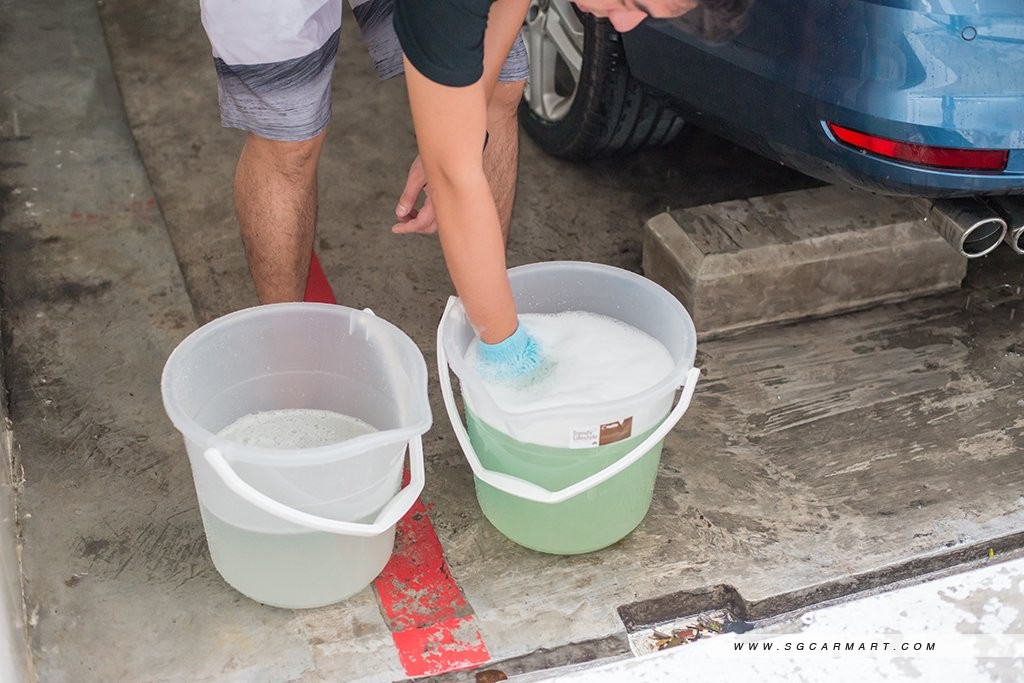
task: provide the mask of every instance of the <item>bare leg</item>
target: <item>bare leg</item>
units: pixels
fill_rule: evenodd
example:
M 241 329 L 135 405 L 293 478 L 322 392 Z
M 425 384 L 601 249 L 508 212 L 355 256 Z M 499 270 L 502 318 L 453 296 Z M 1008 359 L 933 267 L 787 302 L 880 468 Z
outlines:
M 488 105 L 487 116 L 488 143 L 483 153 L 483 168 L 495 200 L 504 239 L 507 241 L 515 197 L 518 168 L 518 125 L 517 112 L 526 81 L 497 82 Z
M 518 164 L 518 108 L 526 81 L 512 82 L 497 82 L 488 105 L 487 114 L 488 141 L 483 153 L 483 169 L 494 197 L 503 237 L 507 241 L 516 191 Z M 410 168 L 406 183 L 395 211 L 399 221 L 391 228 L 394 232 L 403 234 L 408 233 L 433 234 L 438 231 L 433 207 L 428 196 L 419 210 L 411 211 L 425 190 L 425 176 L 418 156 Z
M 316 227 L 317 209 L 317 168 L 325 132 L 308 140 L 292 142 L 274 141 L 249 134 L 240 157 L 235 176 L 234 191 L 236 213 L 252 277 L 259 300 L 263 304 L 290 301 L 301 301 L 305 290 Z

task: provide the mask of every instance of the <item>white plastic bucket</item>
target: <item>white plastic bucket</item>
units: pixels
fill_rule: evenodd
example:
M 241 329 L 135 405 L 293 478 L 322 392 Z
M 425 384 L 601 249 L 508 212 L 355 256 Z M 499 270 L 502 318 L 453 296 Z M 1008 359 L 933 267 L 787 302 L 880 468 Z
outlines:
M 519 313 L 591 312 L 615 318 L 651 335 L 665 346 L 674 360 L 674 369 L 648 390 L 616 400 L 550 409 L 511 412 L 498 406 L 464 356 L 476 337 L 459 299 L 452 297 L 438 327 L 437 352 L 442 394 L 453 429 L 475 476 L 478 501 L 485 516 L 504 535 L 526 547 L 555 554 L 575 554 L 601 549 L 623 538 L 639 524 L 649 509 L 664 436 L 674 427 L 688 407 L 700 373 L 693 366 L 696 350 L 696 334 L 691 318 L 679 301 L 657 284 L 637 274 L 610 266 L 578 262 L 548 262 L 515 267 L 508 271 Z M 467 415 L 465 426 L 455 404 L 448 369 L 458 377 Z M 683 389 L 674 407 L 673 398 Z
M 383 568 L 393 552 L 395 525 L 418 498 L 425 482 L 421 438 L 431 425 L 425 362 L 418 348 L 401 330 L 371 313 L 330 304 L 289 303 L 259 306 L 233 313 L 204 325 L 181 342 L 168 358 L 161 381 L 166 414 L 184 437 L 212 561 L 225 580 L 243 594 L 264 604 L 292 608 L 316 607 L 340 601 L 366 588 Z M 362 420 L 378 430 L 336 444 L 304 449 L 274 449 L 246 445 L 217 436 L 224 427 L 249 414 L 286 409 L 328 410 Z M 400 490 L 407 448 L 411 474 L 409 484 Z

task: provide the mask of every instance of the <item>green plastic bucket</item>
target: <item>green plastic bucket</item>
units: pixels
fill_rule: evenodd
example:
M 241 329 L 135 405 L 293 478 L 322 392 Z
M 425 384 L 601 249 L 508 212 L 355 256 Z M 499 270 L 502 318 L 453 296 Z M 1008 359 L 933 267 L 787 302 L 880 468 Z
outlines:
M 669 292 L 642 276 L 610 266 L 577 262 L 550 262 L 510 268 L 509 276 L 520 313 L 551 313 L 585 311 L 613 317 L 651 335 L 665 345 L 676 363 L 670 373 L 646 391 L 616 400 L 547 410 L 505 411 L 497 405 L 464 357 L 476 336 L 457 297 L 451 298 L 438 328 L 438 364 L 443 399 L 457 439 L 473 471 L 478 501 L 485 517 L 506 537 L 528 548 L 554 554 L 578 554 L 598 550 L 621 540 L 640 524 L 650 508 L 664 438 L 686 411 L 700 373 L 693 366 L 697 337 L 689 314 Z M 466 415 L 465 425 L 456 406 L 449 371 L 458 377 Z

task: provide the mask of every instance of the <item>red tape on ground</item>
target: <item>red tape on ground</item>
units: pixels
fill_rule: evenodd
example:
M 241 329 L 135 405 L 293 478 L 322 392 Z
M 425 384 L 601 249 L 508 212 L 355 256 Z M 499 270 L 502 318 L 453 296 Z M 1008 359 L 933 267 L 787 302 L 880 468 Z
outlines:
M 389 627 L 394 631 L 425 627 L 458 617 L 470 616 L 471 610 L 450 574 L 441 546 L 422 502 L 418 500 L 398 524 L 394 552 L 388 564 L 374 582 Z
M 327 303 L 333 304 L 337 303 L 332 289 L 327 279 L 315 251 L 312 255 L 307 283 L 304 296 L 304 301 L 308 302 Z
M 389 563 L 374 582 L 385 618 L 389 625 L 403 667 L 408 676 L 434 675 L 474 666 L 489 661 L 490 655 L 477 628 L 471 609 L 450 573 L 442 548 L 422 502 L 418 501 L 397 526 L 395 550 Z
M 471 667 L 489 661 L 490 656 L 477 627 L 471 609 L 450 573 L 441 545 L 423 503 L 418 500 L 397 526 L 395 547 L 389 563 L 374 582 L 384 617 L 391 631 L 401 664 L 408 676 L 434 675 Z M 336 304 L 336 299 L 315 252 L 311 260 L 304 301 Z
M 403 666 L 407 675 L 412 676 L 436 675 L 446 672 L 469 668 L 488 661 L 490 657 L 472 616 L 453 619 L 426 627 L 396 632 L 392 634 Z

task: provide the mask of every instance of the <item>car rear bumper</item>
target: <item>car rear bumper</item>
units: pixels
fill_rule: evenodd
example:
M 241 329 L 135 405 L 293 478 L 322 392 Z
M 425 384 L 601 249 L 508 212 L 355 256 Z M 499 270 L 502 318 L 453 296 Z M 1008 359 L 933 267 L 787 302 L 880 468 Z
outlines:
M 938 14 L 858 0 L 842 5 L 824 0 L 757 0 L 746 30 L 731 44 L 714 47 L 661 22 L 648 22 L 623 37 L 631 70 L 637 78 L 675 100 L 683 117 L 804 173 L 829 182 L 844 183 L 887 194 L 938 196 L 1024 193 L 1024 16 L 1000 8 L 988 16 Z M 868 154 L 836 140 L 824 122 L 891 139 L 942 147 L 1009 150 L 1009 162 L 1003 172 L 966 172 L 923 167 Z

